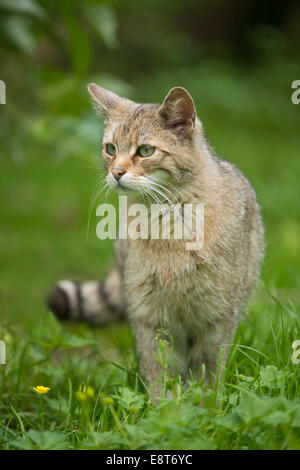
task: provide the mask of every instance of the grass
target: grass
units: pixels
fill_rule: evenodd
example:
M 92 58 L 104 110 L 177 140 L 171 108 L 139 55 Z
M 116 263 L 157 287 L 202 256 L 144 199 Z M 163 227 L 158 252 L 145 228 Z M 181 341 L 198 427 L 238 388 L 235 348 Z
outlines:
M 47 84 L 40 91 L 46 111 L 28 115 L 18 109 L 12 117 L 7 114 L 2 133 L 0 187 L 1 203 L 0 339 L 5 341 L 7 349 L 7 366 L 0 366 L 0 449 L 300 449 L 300 365 L 292 362 L 292 341 L 300 339 L 299 318 L 300 297 L 299 202 L 299 107 L 290 104 L 290 84 L 297 77 L 295 65 L 288 63 L 266 62 L 251 69 L 244 69 L 211 61 L 201 65 L 191 65 L 188 69 L 162 72 L 136 83 L 133 98 L 142 101 L 161 100 L 171 86 L 181 84 L 192 92 L 209 138 L 219 154 L 238 165 L 250 179 L 257 191 L 266 227 L 266 255 L 262 271 L 262 279 L 240 323 L 222 380 L 213 388 L 191 379 L 188 387 L 183 387 L 180 379 L 164 374 L 165 389 L 171 391 L 172 399 L 162 398 L 157 406 L 149 403 L 147 390 L 139 373 L 132 334 L 127 324 L 116 324 L 104 329 L 95 329 L 83 324 L 59 324 L 43 305 L 49 286 L 59 278 L 88 279 L 105 277 L 113 263 L 112 243 L 100 241 L 95 237 L 96 216 L 92 214 L 89 237 L 86 237 L 88 213 L 94 181 L 100 165 L 98 124 L 87 104 L 69 116 L 63 112 L 60 97 L 56 103 L 47 103 L 47 91 L 55 90 L 55 84 Z M 32 388 L 37 385 L 49 386 L 51 390 L 46 395 L 38 395 Z M 165 345 L 161 341 L 158 352 L 164 364 Z M 59 89 L 64 97 L 64 82 L 62 77 Z M 70 93 L 70 81 L 67 77 L 67 88 Z

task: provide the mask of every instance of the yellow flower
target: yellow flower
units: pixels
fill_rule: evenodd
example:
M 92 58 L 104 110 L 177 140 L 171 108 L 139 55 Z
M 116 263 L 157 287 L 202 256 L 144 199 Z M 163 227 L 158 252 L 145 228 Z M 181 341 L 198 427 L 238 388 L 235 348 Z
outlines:
M 138 408 L 134 405 L 129 406 L 129 410 L 128 408 L 130 414 L 135 414 L 138 410 Z
M 77 391 L 75 395 L 77 399 L 80 403 L 84 403 L 85 402 L 87 397 L 86 396 L 83 392 L 79 391 Z
M 86 396 L 91 399 L 94 399 L 95 395 L 95 390 L 91 387 L 87 387 L 85 391 Z
M 44 394 L 48 392 L 50 389 L 50 387 L 46 387 L 41 385 L 36 385 L 38 386 L 32 388 L 36 391 L 36 392 L 40 394 Z
M 104 404 L 108 406 L 112 406 L 114 405 L 114 401 L 113 398 L 112 398 L 108 396 L 104 397 L 103 400 Z

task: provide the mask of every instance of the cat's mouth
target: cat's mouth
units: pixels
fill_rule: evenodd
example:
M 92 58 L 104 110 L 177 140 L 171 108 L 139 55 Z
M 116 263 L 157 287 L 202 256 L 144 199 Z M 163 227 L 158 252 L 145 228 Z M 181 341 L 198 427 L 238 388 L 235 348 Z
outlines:
M 106 179 L 109 187 L 117 192 L 122 195 L 132 195 L 139 192 L 139 184 L 128 172 L 123 175 L 118 179 L 115 178 L 111 172 L 107 175 Z
M 113 189 L 122 194 L 129 192 L 136 191 L 137 191 L 137 188 L 131 187 L 125 186 L 127 185 L 122 184 L 122 182 L 118 182 L 118 185 Z
M 163 200 L 172 204 L 177 201 L 176 193 L 179 190 L 173 185 L 164 180 L 153 175 L 141 176 L 143 175 L 138 176 L 132 175 L 129 171 L 116 178 L 111 172 L 108 173 L 106 178 L 108 184 L 111 189 L 116 190 L 119 194 L 134 197 L 140 195 L 148 196 L 159 205 Z

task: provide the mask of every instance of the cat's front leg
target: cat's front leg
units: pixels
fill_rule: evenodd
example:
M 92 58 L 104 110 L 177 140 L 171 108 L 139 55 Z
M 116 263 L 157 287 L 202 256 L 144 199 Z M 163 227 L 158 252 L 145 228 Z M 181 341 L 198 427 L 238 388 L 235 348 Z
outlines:
M 135 335 L 137 348 L 139 356 L 141 372 L 142 372 L 146 379 L 151 399 L 156 400 L 163 392 L 164 387 L 163 380 L 163 368 L 156 358 L 158 349 L 158 339 L 160 335 L 160 325 L 152 323 L 146 320 L 142 317 L 138 317 L 136 318 L 131 318 L 131 324 Z
M 202 376 L 202 366 L 204 363 L 206 372 L 205 381 L 207 383 L 215 383 L 217 379 L 219 382 L 226 368 L 226 363 L 229 351 L 229 347 L 232 342 L 235 333 L 240 312 L 238 308 L 231 310 L 222 318 L 213 325 L 208 326 L 201 332 L 197 335 L 191 338 L 189 342 L 188 357 L 188 365 L 195 378 Z

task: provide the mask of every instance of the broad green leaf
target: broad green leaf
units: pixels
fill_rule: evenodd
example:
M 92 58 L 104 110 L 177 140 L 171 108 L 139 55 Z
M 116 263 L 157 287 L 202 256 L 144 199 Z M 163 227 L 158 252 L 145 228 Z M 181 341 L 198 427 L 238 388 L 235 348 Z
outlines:
M 0 8 L 1 8 L 15 12 L 20 13 L 25 13 L 39 18 L 43 18 L 47 15 L 45 10 L 34 0 L 0 0 Z
M 265 366 L 267 367 L 262 367 L 260 371 L 261 383 L 265 386 L 272 389 L 276 389 L 280 388 L 282 379 L 282 371 L 278 370 L 275 366 L 269 365 Z
M 285 424 L 289 422 L 290 420 L 288 413 L 281 411 L 276 411 L 267 416 L 262 418 L 262 422 L 265 424 L 269 425 L 276 426 L 280 424 Z
M 6 21 L 2 24 L 2 28 L 12 43 L 20 49 L 21 49 L 28 54 L 32 54 L 36 44 L 36 40 L 32 31 L 31 30 L 30 18 L 22 17 L 16 15 L 12 15 L 6 19 Z
M 24 449 L 31 450 L 35 449 L 42 450 L 59 450 L 69 448 L 69 442 L 64 434 L 48 431 L 38 431 L 31 429 L 27 434 L 26 439 L 14 440 L 9 443 L 14 447 L 20 449 Z
M 294 414 L 293 420 L 292 422 L 293 426 L 298 427 L 296 428 L 300 428 L 300 406 L 298 406 Z
M 112 48 L 116 47 L 118 43 L 117 36 L 117 20 L 113 9 L 106 5 L 88 5 L 84 12 L 92 25 L 108 47 Z

